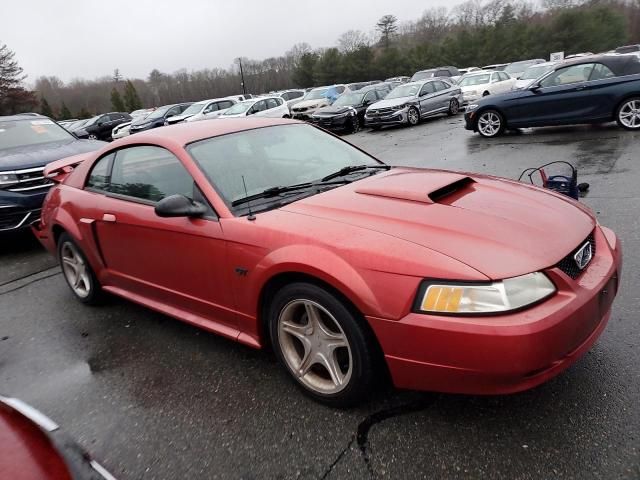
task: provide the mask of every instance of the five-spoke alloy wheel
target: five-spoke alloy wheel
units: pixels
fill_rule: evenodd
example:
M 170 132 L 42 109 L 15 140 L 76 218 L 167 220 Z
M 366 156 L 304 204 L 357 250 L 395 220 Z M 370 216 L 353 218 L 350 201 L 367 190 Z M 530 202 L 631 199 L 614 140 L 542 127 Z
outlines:
M 479 114 L 477 121 L 477 131 L 484 137 L 490 138 L 501 134 L 506 127 L 501 114 L 494 110 L 485 110 Z
M 410 126 L 414 126 L 418 124 L 420 119 L 419 113 L 417 109 L 415 107 L 411 107 L 408 109 L 407 116 L 407 120 Z
M 331 293 L 316 285 L 305 283 L 292 283 L 280 289 L 271 302 L 268 318 L 272 345 L 278 358 L 299 386 L 313 398 L 329 405 L 343 407 L 358 403 L 369 392 L 373 380 L 374 348 L 372 339 L 362 319 Z
M 629 130 L 640 130 L 640 97 L 634 97 L 626 100 L 621 104 L 617 111 L 616 118 L 618 124 L 622 127 Z
M 102 291 L 93 271 L 86 258 L 77 245 L 68 234 L 63 233 L 58 240 L 58 258 L 64 276 L 73 293 L 81 302 L 89 304 L 97 303 L 101 298 Z

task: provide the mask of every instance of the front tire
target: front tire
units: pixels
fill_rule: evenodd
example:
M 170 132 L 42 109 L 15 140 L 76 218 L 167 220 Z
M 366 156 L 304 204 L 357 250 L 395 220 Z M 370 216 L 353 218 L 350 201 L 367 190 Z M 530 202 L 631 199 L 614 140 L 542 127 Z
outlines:
M 103 299 L 103 292 L 100 284 L 84 254 L 68 233 L 62 233 L 59 238 L 58 243 L 58 260 L 66 281 L 74 295 L 80 302 L 91 305 L 99 304 Z
M 481 112 L 478 117 L 476 124 L 476 129 L 480 135 L 486 138 L 492 138 L 501 134 L 505 129 L 505 122 L 503 116 L 498 111 L 489 109 Z
M 271 303 L 268 316 L 271 342 L 276 355 L 299 387 L 309 396 L 320 402 L 333 407 L 349 407 L 361 402 L 370 392 L 373 382 L 374 348 L 361 319 L 357 318 L 344 303 L 330 292 L 313 284 L 300 282 L 288 285 L 278 291 Z
M 409 126 L 414 126 L 418 124 L 420 120 L 420 116 L 418 110 L 414 107 L 410 107 L 407 113 L 407 119 Z
M 90 140 L 99 140 L 98 136 L 95 134 L 89 134 L 87 138 Z
M 623 102 L 618 108 L 616 112 L 616 121 L 619 126 L 627 130 L 635 131 L 640 130 L 640 97 L 634 97 L 624 100 Z
M 351 120 L 350 131 L 350 133 L 357 133 L 360 129 L 360 124 L 359 119 L 357 115 L 354 115 Z

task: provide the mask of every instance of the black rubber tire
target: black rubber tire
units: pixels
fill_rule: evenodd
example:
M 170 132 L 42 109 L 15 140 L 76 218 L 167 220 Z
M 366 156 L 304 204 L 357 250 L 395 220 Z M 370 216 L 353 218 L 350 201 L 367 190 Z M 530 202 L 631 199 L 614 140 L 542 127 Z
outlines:
M 407 121 L 409 126 L 415 126 L 419 124 L 420 120 L 420 114 L 416 108 L 414 107 L 409 107 L 407 115 Z M 409 112 L 411 112 L 411 111 L 415 112 L 417 116 L 417 120 L 415 123 L 411 123 L 411 122 L 409 119 Z
M 484 138 L 494 138 L 500 136 L 505 131 L 506 127 L 506 123 L 504 117 L 501 113 L 496 110 L 492 109 L 488 109 L 480 112 L 477 117 L 475 130 Z M 486 113 L 493 113 L 497 115 L 500 121 L 500 126 L 498 130 L 495 134 L 491 135 L 487 135 L 482 133 L 478 126 L 479 120 L 481 116 Z
M 360 127 L 360 123 L 359 119 L 357 115 L 354 115 L 351 119 L 351 124 L 349 129 L 350 133 L 356 133 L 359 131 Z
M 363 325 L 364 319 L 356 315 L 339 299 L 335 295 L 320 287 L 310 283 L 299 282 L 288 285 L 279 290 L 274 296 L 268 308 L 268 321 L 271 345 L 278 360 L 289 374 L 293 382 L 308 396 L 319 402 L 332 407 L 347 408 L 358 404 L 371 395 L 374 384 L 374 366 L 377 365 L 375 340 L 371 338 L 370 330 Z M 353 365 L 353 369 L 350 380 L 346 387 L 337 393 L 329 395 L 314 392 L 298 381 L 285 360 L 278 339 L 278 318 L 281 311 L 288 303 L 297 299 L 311 300 L 321 305 L 329 311 L 339 323 L 345 334 L 350 345 Z
M 636 101 L 640 102 L 640 97 L 630 97 L 632 98 L 627 98 L 618 106 L 616 110 L 615 117 L 617 124 L 622 128 L 626 130 L 632 131 L 636 131 L 640 130 L 640 127 L 636 128 L 634 128 L 626 126 L 621 122 L 620 117 L 620 112 L 623 106 L 627 103 L 631 101 Z
M 291 118 L 290 115 L 286 114 L 281 118 L 287 119 Z
M 458 100 L 454 98 L 450 101 L 449 106 L 447 113 L 448 116 L 453 116 L 459 113 L 460 111 L 460 106 Z
M 490 95 L 490 92 L 486 91 L 484 91 L 482 96 L 485 97 Z
M 68 242 L 72 244 L 84 261 L 88 274 L 90 286 L 90 291 L 88 296 L 84 297 L 78 296 L 69 283 L 66 276 L 63 271 L 63 276 L 75 298 L 81 302 L 88 305 L 98 305 L 104 302 L 105 294 L 99 282 L 84 253 L 70 235 L 65 232 L 62 233 L 58 239 L 57 248 L 57 256 L 60 267 L 63 269 L 61 255 L 61 251 L 64 244 Z

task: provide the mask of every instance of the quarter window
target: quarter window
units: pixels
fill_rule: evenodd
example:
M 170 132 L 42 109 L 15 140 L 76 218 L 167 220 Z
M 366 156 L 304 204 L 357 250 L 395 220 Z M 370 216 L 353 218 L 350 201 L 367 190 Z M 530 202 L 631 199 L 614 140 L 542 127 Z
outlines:
M 108 192 L 156 203 L 169 195 L 180 194 L 192 198 L 194 187 L 193 180 L 180 161 L 172 154 L 163 148 L 152 146 L 140 146 L 119 150 L 116 155 L 114 160 L 109 184 L 106 189 Z
M 592 62 L 588 64 L 582 64 L 566 67 L 558 70 L 541 81 L 540 86 L 545 87 L 560 86 L 570 84 L 588 81 L 595 66 Z

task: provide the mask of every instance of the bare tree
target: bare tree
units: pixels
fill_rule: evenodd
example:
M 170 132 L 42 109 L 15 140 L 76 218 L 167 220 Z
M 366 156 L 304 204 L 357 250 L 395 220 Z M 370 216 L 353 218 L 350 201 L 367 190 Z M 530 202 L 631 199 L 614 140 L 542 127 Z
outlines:
M 349 30 L 341 35 L 338 40 L 338 46 L 339 50 L 343 53 L 350 53 L 364 46 L 368 46 L 369 42 L 366 34 L 359 30 Z

